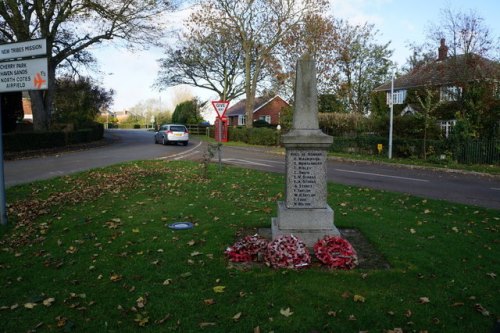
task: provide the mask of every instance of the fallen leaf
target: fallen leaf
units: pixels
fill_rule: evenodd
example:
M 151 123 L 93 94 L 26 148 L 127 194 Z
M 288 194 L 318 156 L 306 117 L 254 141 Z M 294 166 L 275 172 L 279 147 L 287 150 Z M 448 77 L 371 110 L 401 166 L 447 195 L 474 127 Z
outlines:
M 43 301 L 43 305 L 47 307 L 51 306 L 52 304 L 55 300 L 55 298 L 48 298 L 44 300 Z
M 225 288 L 227 287 L 224 286 L 215 286 L 214 288 L 213 286 L 213 291 L 216 293 L 223 293 Z
M 134 233 L 139 233 L 140 232 L 139 228 L 133 228 L 132 231 Z
M 193 258 L 193 256 L 198 256 L 202 254 L 201 252 L 195 251 L 190 254 Z
M 451 305 L 453 307 L 457 307 L 462 306 L 465 304 L 462 302 L 456 302 Z
M 495 277 L 496 279 L 496 274 L 491 272 L 492 273 L 486 273 L 486 275 L 494 279 Z
M 430 299 L 427 297 L 420 297 L 419 300 L 420 304 L 425 304 L 430 302 Z
M 196 240 L 191 240 L 187 242 L 187 245 L 192 246 L 194 246 L 196 242 L 194 241 Z
M 253 333 L 261 333 L 260 326 L 258 326 L 254 328 Z
M 412 228 L 411 227 L 410 232 L 411 234 L 415 234 L 416 232 L 416 230 Z
M 365 302 L 365 298 L 363 296 L 359 295 L 354 295 L 353 299 L 355 303 L 356 302 L 360 302 L 363 303 Z
M 214 299 L 206 299 L 203 301 L 205 305 L 212 305 L 216 303 Z
M 337 316 L 337 312 L 335 311 L 328 311 L 328 313 L 327 314 L 332 317 L 336 317 Z
M 170 318 L 171 316 L 170 314 L 166 314 L 163 318 L 155 321 L 155 324 L 159 324 L 158 325 L 162 324 Z
M 180 275 L 182 278 L 186 278 L 192 276 L 192 273 L 190 272 L 185 272 L 187 273 L 183 273 Z
M 293 313 L 290 309 L 289 307 L 285 309 L 280 309 L 280 314 L 286 317 L 289 317 L 294 314 Z
M 478 303 L 476 304 L 475 304 L 474 308 L 484 316 L 489 316 L 490 314 L 490 312 L 480 304 Z
M 349 315 L 348 320 L 351 321 L 356 321 L 357 320 L 355 316 L 356 315 L 351 315 L 353 314 Z
M 38 304 L 34 303 L 28 302 L 30 303 L 26 303 L 25 302 L 24 307 L 28 309 L 32 309 Z
M 170 285 L 172 283 L 172 279 L 167 279 L 161 284 L 166 285 Z
M 345 291 L 341 296 L 342 298 L 347 299 L 351 297 L 351 293 L 347 291 Z
M 141 314 L 137 314 L 135 319 L 134 320 L 139 326 L 144 327 L 148 324 L 149 320 L 149 317 L 145 316 L 144 316 Z
M 203 323 L 199 323 L 199 327 L 202 328 L 204 328 L 212 326 L 216 326 L 216 323 L 212 322 L 201 322 Z
M 238 321 L 240 318 L 242 314 L 242 312 L 239 312 L 236 314 L 231 318 L 235 321 Z
M 110 280 L 113 282 L 117 282 L 121 280 L 122 278 L 122 276 L 118 274 L 113 274 L 110 276 Z
M 145 305 L 147 301 L 146 300 L 146 299 L 141 296 L 142 297 L 139 297 L 136 301 L 138 309 L 139 308 L 144 308 Z

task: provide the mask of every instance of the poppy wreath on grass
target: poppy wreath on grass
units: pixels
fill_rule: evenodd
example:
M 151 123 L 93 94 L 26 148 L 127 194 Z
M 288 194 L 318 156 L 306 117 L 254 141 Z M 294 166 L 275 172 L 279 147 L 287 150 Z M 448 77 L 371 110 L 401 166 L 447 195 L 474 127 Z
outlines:
M 324 264 L 331 268 L 344 269 L 348 270 L 354 268 L 358 263 L 357 253 L 351 244 L 346 240 L 338 236 L 327 235 L 322 239 L 317 242 L 314 246 L 314 251 L 317 258 Z
M 235 262 L 246 262 L 255 261 L 259 258 L 259 254 L 263 255 L 267 249 L 268 241 L 257 235 L 252 236 L 247 236 L 242 239 L 238 241 L 232 246 L 226 249 L 225 254 L 228 256 L 230 261 Z
M 277 238 L 268 244 L 265 256 L 265 261 L 275 268 L 301 268 L 309 266 L 311 259 L 307 248 L 304 242 L 292 235 L 282 235 Z

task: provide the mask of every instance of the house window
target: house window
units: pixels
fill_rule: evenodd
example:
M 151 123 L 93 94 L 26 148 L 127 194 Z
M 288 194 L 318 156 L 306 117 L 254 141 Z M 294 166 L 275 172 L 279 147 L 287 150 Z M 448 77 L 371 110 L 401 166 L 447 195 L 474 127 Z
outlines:
M 440 88 L 440 101 L 457 101 L 460 97 L 462 93 L 462 89 L 461 87 L 453 86 L 443 86 L 441 87 Z
M 453 128 L 456 124 L 456 120 L 442 120 L 438 122 L 438 123 L 441 129 L 442 133 L 445 137 L 446 138 L 448 138 L 451 133 Z
M 238 126 L 244 126 L 246 123 L 246 115 L 239 115 L 238 118 Z
M 494 86 L 494 98 L 498 100 L 500 99 L 500 83 L 496 82 Z
M 267 122 L 269 125 L 271 122 L 271 116 L 269 115 L 265 115 L 263 116 L 259 116 L 259 120 L 263 120 Z
M 393 104 L 403 104 L 406 97 L 407 90 L 395 90 L 393 93 Z M 390 105 L 391 93 L 389 90 L 386 95 L 386 104 L 389 105 Z

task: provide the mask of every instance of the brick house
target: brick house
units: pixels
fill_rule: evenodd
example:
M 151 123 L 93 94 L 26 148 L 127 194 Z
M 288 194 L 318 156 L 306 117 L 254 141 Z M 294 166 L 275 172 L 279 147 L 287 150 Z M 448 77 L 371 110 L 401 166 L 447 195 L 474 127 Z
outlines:
M 448 58 L 448 48 L 442 38 L 438 50 L 438 58 L 434 61 L 418 67 L 406 74 L 394 79 L 393 100 L 396 112 L 402 116 L 413 115 L 421 111 L 420 106 L 416 99 L 415 92 L 430 89 L 434 92 L 436 99 L 442 103 L 438 115 L 438 124 L 441 128 L 444 136 L 447 137 L 456 122 L 454 115 L 459 109 L 459 104 L 467 87 L 485 82 L 493 100 L 500 100 L 500 64 L 496 62 L 475 54 L 459 55 Z M 385 94 L 386 105 L 388 105 L 391 97 L 391 80 L 374 89 L 374 94 Z
M 256 98 L 253 114 L 253 121 L 262 120 L 266 121 L 271 125 L 279 125 L 281 113 L 284 108 L 291 106 L 284 99 L 277 95 L 271 98 L 267 97 L 262 97 Z M 227 110 L 226 115 L 228 118 L 230 126 L 243 126 L 246 124 L 245 105 L 246 100 L 241 100 Z

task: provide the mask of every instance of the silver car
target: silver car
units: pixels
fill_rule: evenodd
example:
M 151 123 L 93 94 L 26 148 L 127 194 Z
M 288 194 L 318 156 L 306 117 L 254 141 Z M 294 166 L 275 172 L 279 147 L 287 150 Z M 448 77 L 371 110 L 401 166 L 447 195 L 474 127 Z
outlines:
M 188 130 L 184 125 L 178 124 L 166 124 L 161 126 L 155 134 L 154 138 L 155 144 L 161 143 L 164 145 L 171 143 L 181 143 L 186 146 L 189 140 L 189 134 Z

